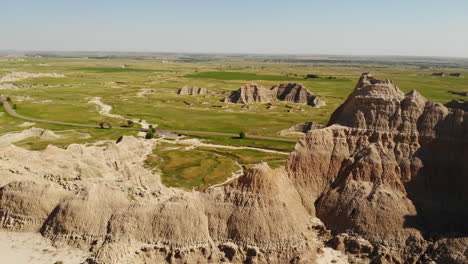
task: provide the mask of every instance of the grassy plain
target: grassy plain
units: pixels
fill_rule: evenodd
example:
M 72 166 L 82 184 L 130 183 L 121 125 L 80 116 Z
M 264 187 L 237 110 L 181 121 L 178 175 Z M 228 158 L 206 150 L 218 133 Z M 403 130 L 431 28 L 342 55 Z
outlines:
M 332 58 L 318 59 L 243 57 L 179 57 L 167 55 L 134 58 L 114 57 L 110 58 L 10 57 L 0 57 L 0 78 L 11 72 L 46 73 L 56 73 L 66 75 L 62 78 L 30 78 L 12 82 L 18 89 L 0 90 L 0 94 L 11 97 L 20 114 L 31 117 L 58 121 L 91 124 L 99 122 L 108 122 L 115 126 L 125 124 L 124 120 L 104 116 L 99 113 L 96 105 L 87 102 L 95 97 L 101 97 L 102 102 L 113 107 L 111 112 L 122 116 L 146 120 L 162 129 L 196 130 L 235 133 L 243 131 L 248 134 L 279 137 L 278 132 L 299 123 L 310 121 L 326 124 L 331 114 L 348 96 L 362 72 L 370 72 L 379 79 L 392 79 L 403 91 L 408 92 L 414 89 L 430 100 L 443 103 L 462 98 L 447 91 L 468 92 L 468 62 L 446 60 L 381 58 L 373 60 L 354 59 L 336 60 Z M 261 160 L 268 161 L 272 164 L 282 164 L 275 155 L 256 152 L 251 153 L 243 151 L 218 153 L 214 150 L 198 149 L 187 152 L 179 149 L 171 151 L 154 150 L 158 158 L 153 160 L 164 175 L 163 182 L 171 186 L 204 188 L 210 184 L 225 178 L 238 168 L 235 161 L 247 167 Z M 220 103 L 221 99 L 231 91 L 239 88 L 247 82 L 256 82 L 268 88 L 283 82 L 297 82 L 302 84 L 328 104 L 318 109 L 309 106 L 273 101 L 274 108 L 268 110 L 265 105 L 256 105 L 256 110 L 243 110 L 241 105 Z M 137 135 L 132 131 L 124 131 L 76 128 L 58 125 L 37 123 L 33 126 L 60 132 L 68 136 L 58 140 L 40 140 L 31 138 L 15 143 L 20 146 L 35 150 L 43 149 L 49 144 L 65 147 L 72 143 L 89 143 L 107 139 L 114 140 L 124 134 Z M 269 148 L 288 152 L 293 149 L 294 143 L 264 140 L 236 139 L 228 137 L 190 135 L 217 144 Z M 25 121 L 10 117 L 0 106 L 0 134 L 23 130 L 20 126 Z M 177 89 L 186 85 L 205 87 L 219 94 L 209 96 L 181 96 L 176 94 Z M 461 72 L 465 78 L 431 76 L 432 72 Z M 322 78 L 303 79 L 306 74 L 317 74 Z M 84 133 L 89 134 L 88 138 L 79 137 Z M 229 168 L 222 172 L 221 167 Z M 332 75 L 337 79 L 328 79 Z
M 154 149 L 153 155 L 148 156 L 145 164 L 149 168 L 159 172 L 162 176 L 162 181 L 165 185 L 189 190 L 193 188 L 198 190 L 202 190 L 214 184 L 221 183 L 234 174 L 232 173 L 238 173 L 241 168 L 249 168 L 261 162 L 266 162 L 273 168 L 283 165 L 288 155 L 280 154 L 270 153 L 249 149 L 226 149 L 207 147 L 201 147 L 185 150 L 185 145 L 169 144 L 161 144 Z

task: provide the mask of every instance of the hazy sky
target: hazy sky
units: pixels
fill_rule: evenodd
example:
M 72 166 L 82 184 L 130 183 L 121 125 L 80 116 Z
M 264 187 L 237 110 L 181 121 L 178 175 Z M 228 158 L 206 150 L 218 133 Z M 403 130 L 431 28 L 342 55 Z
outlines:
M 390 55 L 450 56 L 468 57 L 468 0 L 303 0 L 276 1 L 272 0 L 184 0 L 124 0 L 55 0 L 0 0 L 0 49 L 83 51 L 133 51 L 198 52 L 309 54 Z

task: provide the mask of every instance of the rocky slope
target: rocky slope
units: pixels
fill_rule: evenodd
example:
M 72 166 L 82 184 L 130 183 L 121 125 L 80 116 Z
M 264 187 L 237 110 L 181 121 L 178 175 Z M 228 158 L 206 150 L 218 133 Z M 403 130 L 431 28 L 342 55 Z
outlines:
M 301 85 L 296 83 L 284 83 L 272 87 L 270 90 L 276 95 L 277 99 L 283 101 L 303 104 L 307 104 L 315 107 L 319 107 L 325 105 L 325 103 L 312 94 L 308 89 Z
M 381 81 L 363 73 L 352 95 L 333 113 L 328 128 L 310 130 L 298 143 L 288 159 L 285 168 L 271 169 L 265 164 L 258 165 L 232 183 L 202 192 L 187 192 L 163 186 L 158 175 L 142 167 L 144 158 L 158 141 L 125 137 L 119 143 L 109 142 L 104 146 L 70 145 L 66 150 L 50 146 L 42 151 L 29 151 L 9 145 L 0 149 L 0 227 L 10 230 L 38 232 L 58 245 L 69 245 L 88 250 L 91 254 L 86 263 L 326 263 L 323 254 L 330 251 L 324 244 L 346 252 L 353 263 L 468 263 L 468 210 L 466 206 L 468 198 L 468 128 L 467 115 L 462 109 L 450 109 L 440 104 L 429 102 L 415 91 L 405 94 L 390 81 Z

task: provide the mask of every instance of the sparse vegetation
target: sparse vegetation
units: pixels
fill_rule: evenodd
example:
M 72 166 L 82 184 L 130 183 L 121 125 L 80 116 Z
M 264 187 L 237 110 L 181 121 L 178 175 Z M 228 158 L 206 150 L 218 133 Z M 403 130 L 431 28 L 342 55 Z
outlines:
M 231 80 L 244 80 L 248 81 L 257 80 L 282 81 L 291 80 L 301 80 L 298 78 L 285 75 L 258 75 L 253 73 L 231 72 L 202 72 L 195 74 L 190 74 L 183 76 L 186 78 L 197 78 L 208 79 Z
M 145 69 L 139 68 L 123 67 L 125 68 L 119 67 L 82 67 L 78 68 L 75 68 L 75 70 L 84 71 L 89 71 L 99 73 L 112 73 L 131 72 L 155 72 L 166 71 L 168 70 Z

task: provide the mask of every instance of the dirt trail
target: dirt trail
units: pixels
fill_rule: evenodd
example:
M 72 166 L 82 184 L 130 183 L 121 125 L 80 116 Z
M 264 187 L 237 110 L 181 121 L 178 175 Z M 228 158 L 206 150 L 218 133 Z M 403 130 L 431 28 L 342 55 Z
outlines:
M 235 180 L 243 175 L 244 175 L 244 170 L 242 166 L 236 161 L 236 165 L 239 166 L 240 169 L 238 171 L 234 172 L 232 172 L 232 176 L 226 179 L 224 182 L 210 186 L 209 189 L 210 189 L 222 186 L 234 180 Z
M 187 145 L 190 147 L 187 149 L 193 149 L 199 147 L 221 148 L 228 149 L 239 150 L 243 150 L 247 149 L 249 150 L 253 150 L 270 153 L 280 154 L 284 155 L 288 155 L 291 153 L 274 150 L 261 148 L 251 147 L 239 146 L 241 147 L 226 145 L 220 145 L 216 144 L 204 143 L 201 140 L 197 139 L 181 139 L 173 141 L 174 140 L 166 140 L 162 138 L 161 139 L 157 139 L 158 141 L 166 143 Z

